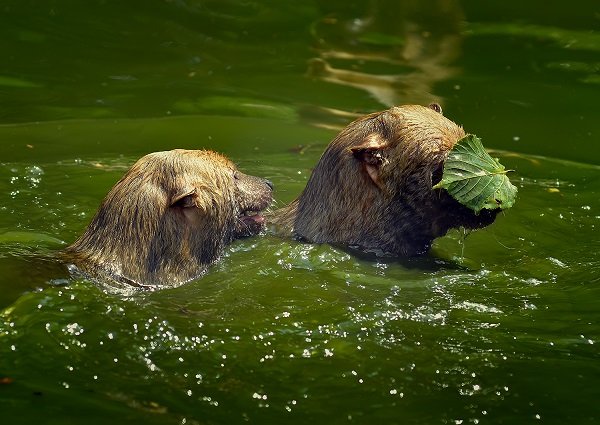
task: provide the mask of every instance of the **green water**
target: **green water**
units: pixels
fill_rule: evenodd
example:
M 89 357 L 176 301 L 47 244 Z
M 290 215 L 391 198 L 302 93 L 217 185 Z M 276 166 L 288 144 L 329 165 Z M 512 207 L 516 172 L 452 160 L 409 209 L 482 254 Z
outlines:
M 0 413 L 5 423 L 134 423 L 179 424 L 290 423 L 431 424 L 600 423 L 600 312 L 600 113 L 600 7 L 596 1 L 556 2 L 528 1 L 369 1 L 67 1 L 37 2 L 20 0 L 0 3 Z M 267 235 L 234 243 L 205 277 L 176 289 L 124 298 L 106 294 L 89 282 L 74 279 L 51 254 L 76 238 L 87 224 L 105 193 L 138 157 L 148 152 L 176 148 L 210 148 L 228 154 L 245 171 L 274 181 L 278 206 L 298 195 L 320 154 L 337 130 L 357 115 L 404 103 L 440 101 L 447 116 L 479 136 L 507 168 L 517 170 L 511 177 L 520 190 L 517 204 L 488 228 L 471 234 L 464 243 L 458 230 L 436 241 L 430 255 L 417 259 L 369 258 L 325 245 L 308 245 Z

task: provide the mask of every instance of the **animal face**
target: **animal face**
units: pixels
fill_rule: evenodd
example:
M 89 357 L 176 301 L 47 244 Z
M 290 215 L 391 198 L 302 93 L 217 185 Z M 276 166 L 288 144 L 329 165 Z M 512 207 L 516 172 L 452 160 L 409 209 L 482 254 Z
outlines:
M 350 124 L 330 143 L 313 172 L 305 190 L 298 200 L 282 213 L 285 221 L 292 221 L 295 234 L 310 241 L 345 244 L 400 255 L 412 255 L 426 252 L 434 238 L 445 234 L 450 228 L 462 226 L 470 228 L 484 227 L 494 221 L 496 211 L 483 211 L 477 215 L 453 199 L 443 189 L 433 190 L 432 186 L 440 180 L 445 159 L 456 142 L 465 135 L 463 129 L 443 116 L 438 105 L 427 106 L 407 105 L 363 117 Z
M 177 175 L 176 179 L 164 179 L 161 184 L 166 195 L 172 194 L 164 214 L 172 214 L 176 220 L 182 215 L 191 225 L 206 226 L 206 222 L 223 225 L 224 239 L 228 241 L 238 238 L 257 234 L 264 225 L 264 217 L 259 213 L 272 203 L 272 184 L 267 180 L 242 173 L 233 163 L 224 157 L 211 152 L 177 150 L 176 152 L 181 162 L 174 167 L 166 176 Z M 161 176 L 165 176 L 164 169 Z
M 272 184 L 266 180 L 241 173 L 230 160 L 219 154 L 208 151 L 174 150 L 173 151 L 152 153 L 138 160 L 108 194 L 83 235 L 67 249 L 76 264 L 88 271 L 104 270 L 116 278 L 123 278 L 141 285 L 171 285 L 194 278 L 203 273 L 207 266 L 219 257 L 225 245 L 234 239 L 259 233 L 265 220 L 260 213 L 272 202 Z
M 408 106 L 391 109 L 374 118 L 380 127 L 365 138 L 361 144 L 350 148 L 360 165 L 388 202 L 387 209 L 401 213 L 396 216 L 404 221 L 407 217 L 407 209 L 412 212 L 414 217 L 424 216 L 423 222 L 431 225 L 431 236 L 436 237 L 445 235 L 450 228 L 463 227 L 472 229 L 484 227 L 494 222 L 497 211 L 484 210 L 477 214 L 459 203 L 443 189 L 432 190 L 433 186 L 441 180 L 445 161 L 449 152 L 458 140 L 465 136 L 464 130 L 453 122 L 443 117 L 441 107 L 435 103 L 426 108 L 419 106 Z
M 254 176 L 248 175 L 236 170 L 233 176 L 235 185 L 236 203 L 237 204 L 236 213 L 237 220 L 234 226 L 234 237 L 237 238 L 254 235 L 258 233 L 264 225 L 265 220 L 263 216 L 259 213 L 270 205 L 272 201 L 272 192 L 273 186 L 271 182 Z M 268 189 L 264 188 L 266 184 Z

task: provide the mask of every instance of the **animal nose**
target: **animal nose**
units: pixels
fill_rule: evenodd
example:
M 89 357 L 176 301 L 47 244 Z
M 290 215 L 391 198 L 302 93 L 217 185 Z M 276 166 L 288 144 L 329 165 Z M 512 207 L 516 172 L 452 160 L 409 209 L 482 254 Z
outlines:
M 274 185 L 270 180 L 266 180 L 266 178 L 264 181 L 270 188 L 272 190 L 274 189 Z

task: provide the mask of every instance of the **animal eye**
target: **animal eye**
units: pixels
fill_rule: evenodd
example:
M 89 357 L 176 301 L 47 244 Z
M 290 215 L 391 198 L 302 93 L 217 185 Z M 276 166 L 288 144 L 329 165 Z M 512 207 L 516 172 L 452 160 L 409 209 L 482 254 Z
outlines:
M 238 172 L 236 171 L 235 170 L 233 176 L 235 180 L 240 180 L 240 177 Z
M 440 105 L 436 103 L 431 103 L 428 107 L 436 112 L 437 112 L 443 115 L 443 113 L 442 109 Z

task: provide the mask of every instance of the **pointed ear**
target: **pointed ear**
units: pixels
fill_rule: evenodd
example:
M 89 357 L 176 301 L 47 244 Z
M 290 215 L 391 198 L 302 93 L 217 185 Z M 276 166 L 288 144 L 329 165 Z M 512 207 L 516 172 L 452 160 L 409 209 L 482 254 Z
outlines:
M 189 208 L 198 206 L 196 201 L 197 195 L 195 186 L 192 188 L 184 188 L 173 196 L 170 201 L 170 206 L 173 207 Z
M 365 170 L 375 185 L 382 189 L 383 186 L 380 180 L 380 171 L 381 167 L 386 161 L 383 154 L 383 151 L 388 145 L 387 141 L 377 134 L 372 134 L 361 144 L 351 148 L 352 153 L 355 158 L 360 161 Z

